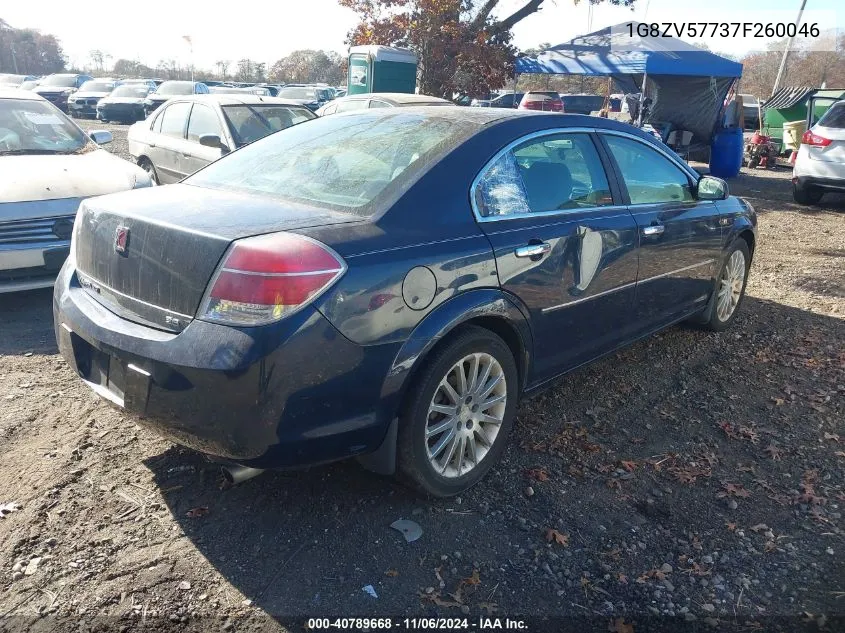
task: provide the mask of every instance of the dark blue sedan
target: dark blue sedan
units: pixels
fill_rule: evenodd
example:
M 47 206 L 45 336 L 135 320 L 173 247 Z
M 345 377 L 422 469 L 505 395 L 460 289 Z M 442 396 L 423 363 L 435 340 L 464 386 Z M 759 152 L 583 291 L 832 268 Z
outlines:
M 714 331 L 730 326 L 741 303 L 756 241 L 756 215 L 744 200 L 729 197 L 724 181 L 698 175 L 661 143 L 629 126 L 598 118 L 489 109 L 440 107 L 375 110 L 323 118 L 276 133 L 230 154 L 178 184 L 84 200 L 78 212 L 71 254 L 54 288 L 56 336 L 65 359 L 95 391 L 163 435 L 224 462 L 234 480 L 266 469 L 314 464 L 355 456 L 375 472 L 397 473 L 417 488 L 437 496 L 455 495 L 475 483 L 501 458 L 520 399 L 566 372 L 674 323 L 691 319 Z

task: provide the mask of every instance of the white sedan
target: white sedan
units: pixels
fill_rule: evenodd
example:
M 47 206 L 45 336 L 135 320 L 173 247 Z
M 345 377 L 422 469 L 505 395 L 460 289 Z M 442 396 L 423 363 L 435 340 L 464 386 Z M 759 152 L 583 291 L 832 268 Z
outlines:
M 794 167 L 792 180 L 794 200 L 800 204 L 818 204 L 825 192 L 845 192 L 845 101 L 838 101 L 832 105 L 813 127 L 804 134 Z
M 100 145 L 112 141 L 112 134 L 107 131 L 84 132 L 57 108 L 35 93 L 17 89 L 0 89 L 0 293 L 50 287 L 68 254 L 75 216 L 81 199 L 151 185 L 150 178 L 142 169 L 102 149 Z

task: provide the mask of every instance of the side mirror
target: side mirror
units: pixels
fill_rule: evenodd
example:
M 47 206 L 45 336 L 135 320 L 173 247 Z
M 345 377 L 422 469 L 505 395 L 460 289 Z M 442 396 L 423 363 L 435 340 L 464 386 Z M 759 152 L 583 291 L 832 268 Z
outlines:
M 89 136 L 96 144 L 101 145 L 107 144 L 113 142 L 113 136 L 111 132 L 106 130 L 93 130 L 89 132 Z
M 223 154 L 228 153 L 230 150 L 221 139 L 219 135 L 209 134 L 204 134 L 199 137 L 199 141 L 200 145 L 213 148 L 220 149 Z
M 704 176 L 698 181 L 697 194 L 698 199 L 703 200 L 723 200 L 728 198 L 729 194 L 729 188 L 727 182 L 719 178 L 708 176 Z

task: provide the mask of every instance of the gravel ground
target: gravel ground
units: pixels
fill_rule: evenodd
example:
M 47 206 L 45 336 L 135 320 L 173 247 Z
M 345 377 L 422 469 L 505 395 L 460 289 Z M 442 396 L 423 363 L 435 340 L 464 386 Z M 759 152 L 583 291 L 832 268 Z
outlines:
M 730 184 L 734 192 L 748 197 L 760 213 L 760 239 L 744 304 L 733 329 L 720 335 L 685 327 L 672 328 L 564 378 L 555 387 L 521 405 L 514 435 L 503 462 L 462 498 L 432 502 L 348 463 L 292 472 L 269 473 L 233 488 L 224 486 L 215 468 L 200 456 L 162 440 L 98 400 L 67 368 L 54 345 L 49 291 L 6 296 L 0 304 L 0 504 L 9 503 L 0 522 L 0 630 L 132 630 L 256 630 L 302 629 L 305 616 L 466 617 L 475 629 L 481 617 L 551 616 L 558 620 L 531 620 L 529 631 L 740 630 L 746 631 L 845 630 L 845 544 L 842 515 L 845 499 L 845 199 L 833 198 L 817 209 L 792 205 L 787 171 L 743 173 Z M 400 517 L 417 521 L 424 533 L 411 544 L 388 525 Z M 124 155 L 126 127 L 89 124 L 114 131 L 112 151 Z

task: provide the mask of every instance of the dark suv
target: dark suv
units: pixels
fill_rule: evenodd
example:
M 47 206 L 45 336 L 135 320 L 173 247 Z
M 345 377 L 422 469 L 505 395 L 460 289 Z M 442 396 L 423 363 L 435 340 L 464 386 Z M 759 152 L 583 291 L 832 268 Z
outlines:
M 60 74 L 52 74 L 40 80 L 38 85 L 33 91 L 45 98 L 66 113 L 68 112 L 68 97 L 79 89 L 84 82 L 94 79 L 90 76 L 85 74 L 71 74 L 64 73 Z

